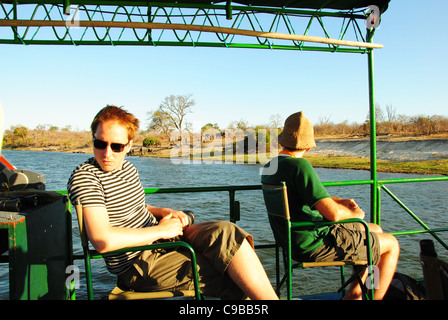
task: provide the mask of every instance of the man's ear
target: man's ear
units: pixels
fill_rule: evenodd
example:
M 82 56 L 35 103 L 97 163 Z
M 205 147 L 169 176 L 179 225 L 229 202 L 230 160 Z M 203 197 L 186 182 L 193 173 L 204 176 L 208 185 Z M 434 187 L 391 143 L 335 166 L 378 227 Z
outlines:
M 131 149 L 133 145 L 133 140 L 129 140 L 129 142 L 127 146 L 127 148 L 128 148 L 126 153 L 128 153 Z

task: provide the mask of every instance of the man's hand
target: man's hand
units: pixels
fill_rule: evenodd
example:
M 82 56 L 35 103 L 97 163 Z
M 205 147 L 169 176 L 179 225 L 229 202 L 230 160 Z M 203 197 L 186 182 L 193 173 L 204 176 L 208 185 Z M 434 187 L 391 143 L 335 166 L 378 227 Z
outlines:
M 358 217 L 363 219 L 365 217 L 365 213 L 358 205 L 355 201 L 354 199 L 347 199 L 337 198 L 333 198 L 333 200 L 343 206 L 344 206 L 353 212 Z
M 165 239 L 169 239 L 183 234 L 183 226 L 180 220 L 176 218 L 173 218 L 173 214 L 170 213 L 162 218 L 159 222 L 158 225 L 161 229 L 163 235 L 162 238 Z
M 179 219 L 179 220 L 181 223 L 183 228 L 187 227 L 189 225 L 189 221 L 190 221 L 188 216 L 182 211 L 178 211 L 172 210 L 171 212 L 173 220 L 174 219 Z
M 347 219 L 354 218 L 364 219 L 365 213 L 356 203 L 353 199 L 345 199 L 334 197 L 332 198 L 326 198 L 321 200 L 316 203 L 314 207 L 327 219 L 331 221 L 338 221 Z
M 354 199 L 347 199 L 337 198 L 333 198 L 335 201 L 344 206 L 348 208 L 348 209 L 355 210 L 359 208 L 358 204 L 356 203 Z
M 147 206 L 148 210 L 155 216 L 159 219 L 165 218 L 169 216 L 169 219 L 175 219 L 179 220 L 182 225 L 183 228 L 187 227 L 189 223 L 189 219 L 187 215 L 184 212 L 168 208 L 156 207 L 148 205 Z

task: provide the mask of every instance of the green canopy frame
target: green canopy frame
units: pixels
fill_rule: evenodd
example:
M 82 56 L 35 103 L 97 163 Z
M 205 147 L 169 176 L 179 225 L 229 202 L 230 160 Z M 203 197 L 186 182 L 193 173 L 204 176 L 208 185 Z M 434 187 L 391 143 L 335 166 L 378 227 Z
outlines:
M 367 53 L 367 49 L 382 47 L 370 43 L 372 32 L 364 33 L 367 14 L 364 1 L 252 1 L 247 4 L 226 2 L 193 1 L 159 2 L 135 1 L 35 1 L 26 0 L 22 1 L 0 1 L 0 26 L 5 28 L 0 28 L 0 43 L 35 44 L 172 46 L 194 46 L 306 50 L 315 50 L 319 51 Z M 319 6 L 312 8 L 300 8 L 308 3 L 316 4 L 328 2 L 333 8 L 344 7 L 344 10 L 324 9 Z M 375 1 L 369 6 L 379 11 L 384 11 L 388 1 Z M 315 35 L 309 35 L 312 31 Z

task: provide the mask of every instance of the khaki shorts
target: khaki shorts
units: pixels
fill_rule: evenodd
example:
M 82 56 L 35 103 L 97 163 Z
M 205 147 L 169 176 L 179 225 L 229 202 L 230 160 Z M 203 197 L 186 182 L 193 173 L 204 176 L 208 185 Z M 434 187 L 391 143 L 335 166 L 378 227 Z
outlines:
M 367 249 L 365 243 L 365 228 L 359 223 L 349 223 L 345 224 L 331 225 L 329 234 L 324 239 L 324 245 L 313 252 L 306 258 L 306 261 L 327 261 L 350 260 L 367 260 Z M 376 233 L 370 232 L 370 239 L 372 262 L 373 265 L 377 265 L 380 260 L 380 246 L 379 239 Z
M 246 238 L 253 247 L 253 241 L 251 236 L 233 223 L 222 221 L 195 224 L 184 230 L 183 240 L 189 243 L 194 249 L 196 254 L 201 292 L 207 296 L 218 297 L 222 299 L 244 299 L 244 294 L 234 283 L 225 271 L 233 257 Z M 154 291 L 193 290 L 192 271 L 189 253 L 184 250 L 180 249 L 171 251 L 144 251 L 134 263 L 130 270 L 118 276 L 118 286 L 124 290 L 145 291 Z

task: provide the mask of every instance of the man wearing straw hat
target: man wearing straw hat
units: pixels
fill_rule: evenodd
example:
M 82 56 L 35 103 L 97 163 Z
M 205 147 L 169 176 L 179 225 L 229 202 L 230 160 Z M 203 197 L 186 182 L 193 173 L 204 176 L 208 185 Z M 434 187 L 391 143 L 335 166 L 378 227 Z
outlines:
M 283 130 L 277 139 L 282 148 L 280 154 L 266 165 L 261 179 L 263 184 L 278 185 L 284 180 L 287 186 L 289 206 L 292 221 L 339 221 L 352 218 L 364 219 L 365 213 L 353 199 L 344 199 L 331 197 L 321 182 L 310 162 L 303 158 L 305 152 L 316 146 L 314 138 L 313 126 L 301 111 L 291 115 L 286 119 Z M 367 255 L 364 243 L 365 235 L 362 225 L 358 224 L 339 224 L 312 230 L 293 231 L 292 237 L 293 259 L 303 261 L 327 261 L 351 259 L 356 260 L 367 260 Z M 395 272 L 400 250 L 398 242 L 393 235 L 383 233 L 381 228 L 377 224 L 368 223 L 371 235 L 372 264 L 379 266 L 379 285 L 374 294 L 375 299 L 383 299 Z M 362 299 L 362 291 L 359 285 L 354 281 L 344 298 L 349 299 Z M 365 272 L 363 276 L 365 281 L 367 273 Z

